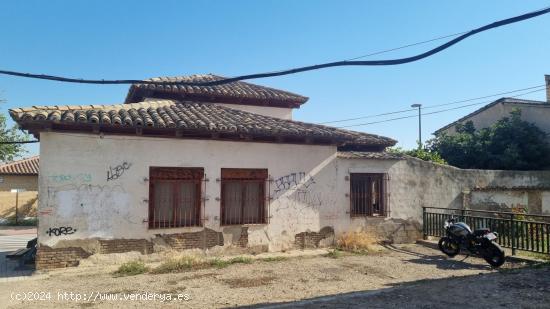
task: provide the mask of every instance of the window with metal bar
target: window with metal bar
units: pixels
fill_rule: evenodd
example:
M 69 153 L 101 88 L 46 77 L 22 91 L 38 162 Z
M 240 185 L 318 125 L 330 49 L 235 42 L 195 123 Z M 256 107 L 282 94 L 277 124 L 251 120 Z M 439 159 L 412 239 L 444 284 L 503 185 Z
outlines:
M 160 228 L 168 228 L 194 226 L 201 226 L 201 195 L 202 182 L 204 175 L 204 168 L 160 167 L 150 167 L 149 210 L 149 228 L 155 229 Z
M 351 216 L 384 216 L 387 214 L 386 203 L 386 196 L 385 179 L 384 174 L 360 173 L 352 173 L 350 176 L 350 188 Z
M 224 168 L 221 171 L 221 220 L 222 225 L 257 224 L 263 224 L 267 223 L 265 206 L 266 196 L 265 189 L 268 176 L 267 169 L 241 169 Z

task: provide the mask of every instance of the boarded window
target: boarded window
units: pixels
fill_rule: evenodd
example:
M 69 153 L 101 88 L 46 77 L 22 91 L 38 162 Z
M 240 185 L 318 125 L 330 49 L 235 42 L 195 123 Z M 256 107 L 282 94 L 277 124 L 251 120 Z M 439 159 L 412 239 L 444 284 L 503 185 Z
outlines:
M 266 182 L 268 175 L 266 169 L 222 169 L 221 190 L 221 216 L 223 225 L 248 224 L 261 224 L 266 223 L 266 215 L 265 204 L 266 198 L 265 191 Z
M 386 188 L 384 174 L 358 173 L 352 173 L 350 177 L 350 181 L 351 216 L 385 216 L 387 212 L 386 205 Z
M 204 171 L 202 168 L 157 167 L 156 167 L 150 167 L 150 174 L 149 228 L 167 228 L 193 226 L 201 226 L 201 187 Z

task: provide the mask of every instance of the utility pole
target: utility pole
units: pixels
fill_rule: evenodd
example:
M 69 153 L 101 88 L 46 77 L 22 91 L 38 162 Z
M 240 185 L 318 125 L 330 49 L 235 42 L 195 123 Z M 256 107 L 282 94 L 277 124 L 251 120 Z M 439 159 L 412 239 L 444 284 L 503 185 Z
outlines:
M 418 148 L 419 150 L 422 148 L 422 144 L 421 127 L 421 108 L 422 104 L 412 104 L 411 107 L 414 108 L 418 108 Z

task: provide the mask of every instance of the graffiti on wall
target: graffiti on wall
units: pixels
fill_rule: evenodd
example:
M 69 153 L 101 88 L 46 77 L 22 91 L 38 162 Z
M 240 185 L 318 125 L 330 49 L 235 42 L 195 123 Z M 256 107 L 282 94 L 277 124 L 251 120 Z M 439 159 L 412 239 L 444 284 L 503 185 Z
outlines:
M 56 183 L 88 183 L 92 181 L 92 177 L 91 174 L 87 173 L 79 173 L 75 174 L 62 174 L 52 175 L 48 176 L 48 178 L 51 182 Z
M 109 236 L 113 231 L 123 229 L 129 224 L 141 224 L 140 220 L 135 218 L 135 211 L 133 212 L 130 206 L 131 199 L 129 194 L 119 185 L 66 184 L 61 186 L 53 187 L 47 187 L 44 200 L 40 211 L 46 211 L 45 215 L 49 215 L 54 220 L 49 222 L 54 226 L 64 226 L 76 224 L 80 226 L 79 230 L 88 232 L 90 237 L 95 236 Z M 52 230 L 52 235 L 56 236 L 56 230 Z
M 126 170 L 129 170 L 132 164 L 127 162 L 124 162 L 120 164 L 115 166 L 116 167 L 109 166 L 109 170 L 107 172 L 107 181 L 111 181 L 116 180 L 122 176 Z
M 305 191 L 309 189 L 309 187 L 316 183 L 311 175 L 307 175 L 310 177 L 306 177 L 306 172 L 295 172 L 278 178 L 274 181 L 275 185 L 274 193 L 278 194 L 288 190 L 295 189 Z
M 78 230 L 68 226 L 62 226 L 60 227 L 50 227 L 46 232 L 47 235 L 50 236 L 54 236 L 69 235 L 74 233 Z
M 313 190 L 316 183 L 312 175 L 301 172 L 293 172 L 278 178 L 274 181 L 275 185 L 274 191 L 275 197 L 282 205 L 277 210 L 290 209 L 294 209 L 301 213 L 307 209 L 318 209 L 323 203 L 323 193 Z

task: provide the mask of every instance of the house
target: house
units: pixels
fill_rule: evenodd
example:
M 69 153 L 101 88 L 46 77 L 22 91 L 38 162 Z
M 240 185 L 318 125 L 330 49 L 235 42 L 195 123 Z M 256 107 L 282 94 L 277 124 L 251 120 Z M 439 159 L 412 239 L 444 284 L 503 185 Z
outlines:
M 463 170 L 384 152 L 385 148 L 397 142 L 391 138 L 292 120 L 292 111 L 306 102 L 308 98 L 288 92 L 242 82 L 235 82 L 226 85 L 206 87 L 132 85 L 125 104 L 109 105 L 37 106 L 11 109 L 10 114 L 20 127 L 40 139 L 39 214 L 37 268 L 42 269 L 75 265 L 92 254 L 137 251 L 143 254 L 165 250 L 203 249 L 214 250 L 243 250 L 249 252 L 273 251 L 331 245 L 343 232 L 367 230 L 393 242 L 411 242 L 421 237 L 422 206 L 462 207 L 464 189 L 489 185 L 508 186 L 550 185 L 550 172 L 528 172 Z M 210 75 L 196 75 L 191 77 L 161 78 L 157 80 L 178 80 L 201 81 L 221 78 Z
M 542 130 L 550 134 L 550 108 L 550 75 L 545 75 L 546 91 L 547 101 L 542 101 L 526 100 L 514 98 L 501 98 L 441 128 L 434 132 L 435 135 L 443 133 L 451 135 L 456 133 L 456 125 L 465 123 L 471 121 L 476 129 L 480 129 L 488 127 L 504 117 L 507 117 L 513 110 L 517 109 L 521 110 L 521 118 L 526 121 L 533 123 Z
M 39 160 L 39 156 L 35 156 L 0 165 L 0 192 L 8 191 L 8 192 L 14 189 L 23 189 L 27 191 L 38 191 L 38 182 Z
M 39 156 L 35 156 L 0 165 L 0 219 L 12 218 L 15 214 L 15 205 L 18 204 L 18 217 L 36 216 L 38 188 Z M 15 190 L 19 191 L 16 195 L 13 191 Z

